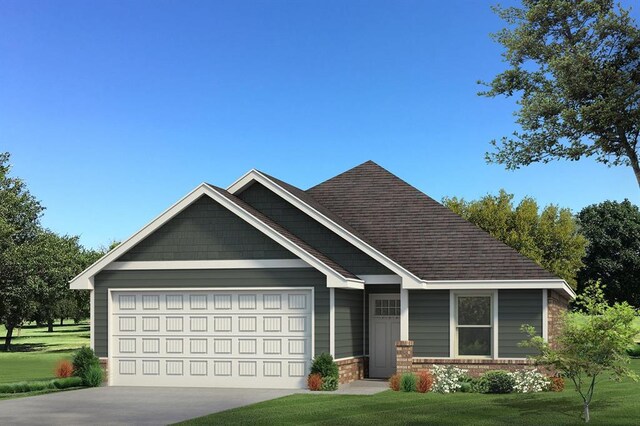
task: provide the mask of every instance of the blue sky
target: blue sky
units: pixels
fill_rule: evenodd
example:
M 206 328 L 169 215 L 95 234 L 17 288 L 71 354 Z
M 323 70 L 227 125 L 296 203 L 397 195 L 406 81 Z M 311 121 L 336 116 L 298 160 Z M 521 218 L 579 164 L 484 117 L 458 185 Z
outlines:
M 42 222 L 57 232 L 79 235 L 85 245 L 95 247 L 126 238 L 202 181 L 225 187 L 250 168 L 257 168 L 305 189 L 370 158 L 438 200 L 446 195 L 476 198 L 503 188 L 519 197 L 533 195 L 541 204 L 554 203 L 575 209 L 607 199 L 640 201 L 640 193 L 630 168 L 609 168 L 589 160 L 536 165 L 513 172 L 483 161 L 490 140 L 513 132 L 513 100 L 479 98 L 477 80 L 488 80 L 503 69 L 500 47 L 487 36 L 503 26 L 485 1 L 231 1 L 6 1 L 0 4 L 0 151 L 11 151 L 15 174 L 25 179 L 33 193 L 48 207 Z

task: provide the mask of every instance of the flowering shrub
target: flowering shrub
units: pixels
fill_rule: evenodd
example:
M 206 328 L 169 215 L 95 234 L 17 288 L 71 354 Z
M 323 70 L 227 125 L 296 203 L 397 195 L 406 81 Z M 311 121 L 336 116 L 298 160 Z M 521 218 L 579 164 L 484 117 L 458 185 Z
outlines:
M 523 369 L 509 374 L 514 380 L 513 390 L 517 393 L 521 393 L 542 392 L 549 388 L 549 379 L 535 369 Z
M 401 375 L 399 374 L 393 374 L 389 379 L 389 387 L 394 391 L 399 391 L 400 389 L 400 385 Z
M 421 371 L 418 376 L 417 391 L 421 393 L 425 393 L 430 391 L 433 385 L 433 380 L 434 382 L 433 376 L 430 371 Z
M 434 383 L 432 389 L 433 392 L 444 393 L 450 393 L 458 391 L 462 386 L 460 381 L 465 375 L 467 371 L 453 366 L 443 366 L 433 365 L 433 370 Z
M 564 390 L 565 386 L 565 382 L 564 378 L 560 377 L 550 377 L 549 380 L 550 381 L 549 390 L 553 392 L 561 392 Z
M 60 360 L 62 361 L 58 362 L 55 368 L 55 374 L 57 378 L 67 378 L 72 376 L 73 374 L 73 366 L 71 362 L 67 360 Z
M 323 381 L 322 377 L 319 373 L 309 374 L 307 381 L 308 389 L 312 391 L 319 391 L 322 389 Z

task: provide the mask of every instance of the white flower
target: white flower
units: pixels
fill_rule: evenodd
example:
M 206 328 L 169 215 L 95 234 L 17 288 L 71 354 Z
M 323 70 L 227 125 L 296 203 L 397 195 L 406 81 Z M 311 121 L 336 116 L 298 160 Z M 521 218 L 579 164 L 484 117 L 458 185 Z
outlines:
M 547 389 L 549 385 L 549 379 L 535 369 L 531 370 L 527 369 L 523 369 L 509 374 L 515 379 L 514 391 L 518 393 L 522 393 L 541 392 Z
M 434 378 L 434 383 L 432 389 L 433 392 L 446 393 L 450 393 L 455 392 L 461 388 L 460 380 L 467 371 L 456 367 L 446 365 L 446 366 L 433 365 L 432 371 Z

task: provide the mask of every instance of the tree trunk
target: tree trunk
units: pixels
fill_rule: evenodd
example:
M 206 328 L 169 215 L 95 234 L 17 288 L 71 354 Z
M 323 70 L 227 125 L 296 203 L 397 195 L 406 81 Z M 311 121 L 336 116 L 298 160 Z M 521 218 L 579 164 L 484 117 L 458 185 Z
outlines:
M 52 332 L 54 331 L 53 328 L 53 319 L 49 319 L 48 321 L 47 319 L 48 332 Z
M 65 325 L 63 324 L 64 322 L 64 318 L 60 318 L 60 326 L 61 326 Z
M 620 131 L 621 138 L 621 142 L 629 160 L 629 162 L 634 172 L 637 182 L 640 188 L 640 166 L 638 156 L 638 154 L 635 149 L 636 145 L 638 141 L 638 137 L 636 136 L 633 146 L 632 145 L 623 131 Z
M 9 352 L 14 329 L 14 327 L 12 326 L 7 326 L 6 331 L 5 341 L 4 350 L 7 352 Z
M 584 403 L 584 407 L 583 416 L 585 423 L 588 423 L 590 420 L 589 405 L 588 403 Z

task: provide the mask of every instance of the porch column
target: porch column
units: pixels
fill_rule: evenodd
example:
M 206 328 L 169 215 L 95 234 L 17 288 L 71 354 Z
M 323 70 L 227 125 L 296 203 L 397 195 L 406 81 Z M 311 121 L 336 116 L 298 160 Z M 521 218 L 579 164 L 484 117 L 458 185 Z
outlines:
M 413 348 L 414 342 L 407 340 L 400 340 L 395 343 L 396 347 L 396 372 L 400 374 L 406 372 L 411 372 L 413 367 Z
M 408 290 L 401 287 L 400 294 L 400 340 L 405 341 L 409 340 L 409 303 Z

